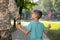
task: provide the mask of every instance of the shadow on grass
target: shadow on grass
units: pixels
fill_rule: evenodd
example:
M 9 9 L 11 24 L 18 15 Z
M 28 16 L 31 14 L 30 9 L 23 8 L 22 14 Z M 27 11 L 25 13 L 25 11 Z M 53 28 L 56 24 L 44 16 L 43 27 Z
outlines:
M 48 37 L 52 40 L 60 40 L 60 29 L 58 30 L 50 30 L 48 34 Z

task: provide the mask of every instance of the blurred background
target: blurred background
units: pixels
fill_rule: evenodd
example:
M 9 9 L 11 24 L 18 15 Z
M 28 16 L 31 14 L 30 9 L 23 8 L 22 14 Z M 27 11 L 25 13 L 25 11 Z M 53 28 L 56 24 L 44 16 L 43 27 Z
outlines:
M 25 19 L 25 20 L 29 19 L 30 21 L 31 12 L 36 9 L 41 10 L 43 13 L 42 19 L 44 20 L 47 14 L 49 9 L 51 10 L 53 15 L 50 19 L 51 20 L 55 21 L 59 21 L 60 19 L 60 7 L 59 9 L 60 5 L 60 1 L 58 0 L 17 0 L 16 3 L 17 1 L 18 10 L 19 8 L 22 20 Z
M 19 10 L 19 13 L 21 17 L 20 20 L 21 18 L 20 22 L 21 20 L 21 24 L 22 26 L 26 25 L 24 26 L 28 25 L 28 24 L 31 20 L 31 15 L 33 11 L 33 10 L 37 9 L 35 10 L 41 10 L 43 13 L 42 17 L 39 21 L 43 22 L 43 23 L 46 27 L 50 24 L 51 24 L 51 28 L 47 36 L 48 36 L 50 40 L 60 40 L 60 0 L 15 0 L 16 2 L 16 4 Z M 48 17 L 50 13 L 50 15 L 51 15 L 47 21 L 46 18 L 47 17 Z M 14 24 L 13 20 L 11 20 L 11 24 L 14 25 L 13 22 Z M 12 15 L 11 14 L 11 19 L 12 19 Z

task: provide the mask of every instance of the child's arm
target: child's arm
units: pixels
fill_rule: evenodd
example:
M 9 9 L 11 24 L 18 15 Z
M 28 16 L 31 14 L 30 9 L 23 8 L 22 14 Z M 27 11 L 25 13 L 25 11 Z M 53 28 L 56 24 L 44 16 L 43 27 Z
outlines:
M 26 34 L 27 36 L 30 31 L 22 29 L 20 25 L 18 24 L 16 24 L 16 28 L 25 34 Z
M 46 35 L 49 31 L 51 27 L 50 23 L 47 29 L 47 30 L 44 31 L 44 32 Z

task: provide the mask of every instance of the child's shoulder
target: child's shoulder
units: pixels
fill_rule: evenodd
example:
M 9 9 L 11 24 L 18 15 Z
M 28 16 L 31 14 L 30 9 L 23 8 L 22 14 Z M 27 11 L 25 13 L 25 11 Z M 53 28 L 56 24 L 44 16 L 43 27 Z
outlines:
M 34 21 L 30 21 L 30 24 L 34 23 L 32 22 Z
M 42 25 L 44 24 L 42 22 L 38 22 Z
M 32 24 L 33 22 L 34 21 L 30 21 L 29 24 Z
M 32 20 L 29 24 L 33 25 L 35 22 L 33 21 Z

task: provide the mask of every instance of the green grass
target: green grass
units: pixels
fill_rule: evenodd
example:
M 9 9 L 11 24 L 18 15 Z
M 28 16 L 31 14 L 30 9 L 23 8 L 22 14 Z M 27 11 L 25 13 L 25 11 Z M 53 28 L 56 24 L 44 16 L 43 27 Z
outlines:
M 47 28 L 50 23 L 51 25 L 51 30 L 56 30 L 60 29 L 60 22 L 43 22 L 43 23 Z
M 44 22 L 44 24 L 47 28 L 49 24 L 51 24 L 51 28 L 48 34 L 48 37 L 52 40 L 60 40 L 60 22 Z

